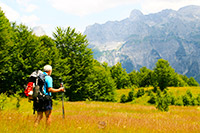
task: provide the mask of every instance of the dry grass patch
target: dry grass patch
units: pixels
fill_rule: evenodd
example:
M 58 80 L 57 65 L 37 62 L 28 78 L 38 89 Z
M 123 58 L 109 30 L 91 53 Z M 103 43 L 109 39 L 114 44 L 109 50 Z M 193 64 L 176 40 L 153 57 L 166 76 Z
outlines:
M 54 106 L 52 118 L 52 126 L 47 128 L 46 129 L 45 123 L 45 119 L 43 119 L 39 126 L 36 128 L 33 127 L 33 122 L 36 116 L 32 115 L 31 104 L 23 100 L 22 107 L 25 111 L 13 109 L 2 111 L 0 111 L 0 132 L 41 132 L 39 133 L 48 132 L 56 133 L 63 132 L 83 132 L 87 133 L 94 132 L 198 132 L 200 129 L 200 112 L 199 107 L 182 107 L 170 106 L 170 112 L 160 112 L 156 110 L 154 106 L 137 105 L 129 104 L 114 103 L 102 102 L 65 102 L 65 120 L 62 119 L 62 111 L 61 102 Z M 24 108 L 27 107 L 27 109 Z

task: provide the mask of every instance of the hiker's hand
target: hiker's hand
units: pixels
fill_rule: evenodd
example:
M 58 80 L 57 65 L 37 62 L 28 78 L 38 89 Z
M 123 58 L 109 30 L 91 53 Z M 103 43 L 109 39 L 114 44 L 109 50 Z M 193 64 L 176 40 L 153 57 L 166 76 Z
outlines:
M 60 92 L 64 92 L 64 87 L 61 87 L 59 88 Z

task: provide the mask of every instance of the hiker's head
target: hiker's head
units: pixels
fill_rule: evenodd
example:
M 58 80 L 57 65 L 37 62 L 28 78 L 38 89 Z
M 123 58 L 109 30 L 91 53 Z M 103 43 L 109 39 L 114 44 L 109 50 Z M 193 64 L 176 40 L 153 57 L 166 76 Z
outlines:
M 52 67 L 49 65 L 45 65 L 44 68 L 44 72 L 45 72 L 49 75 L 51 75 L 52 71 Z

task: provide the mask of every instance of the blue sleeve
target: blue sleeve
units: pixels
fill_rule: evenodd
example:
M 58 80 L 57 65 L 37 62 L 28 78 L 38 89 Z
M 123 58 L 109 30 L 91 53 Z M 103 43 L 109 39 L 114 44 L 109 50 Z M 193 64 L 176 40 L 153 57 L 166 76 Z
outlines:
M 48 76 L 46 76 L 47 89 L 48 88 L 53 88 L 53 82 L 52 77 Z

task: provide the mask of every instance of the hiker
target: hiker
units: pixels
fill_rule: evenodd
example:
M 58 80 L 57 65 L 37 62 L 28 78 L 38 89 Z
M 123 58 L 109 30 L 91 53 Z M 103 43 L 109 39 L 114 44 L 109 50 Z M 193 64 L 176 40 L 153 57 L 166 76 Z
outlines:
M 43 91 L 45 95 L 48 99 L 49 100 L 45 100 L 45 103 L 36 102 L 34 103 L 34 107 L 37 112 L 37 117 L 34 124 L 36 125 L 34 126 L 37 126 L 43 117 L 43 113 L 45 113 L 46 119 L 46 124 L 49 125 L 51 124 L 52 105 L 51 93 L 60 92 L 64 92 L 64 88 L 62 87 L 58 88 L 60 89 L 55 89 L 53 88 L 53 84 L 52 77 L 50 76 L 52 72 L 52 67 L 49 65 L 45 65 L 44 68 L 45 79 L 44 87 Z

